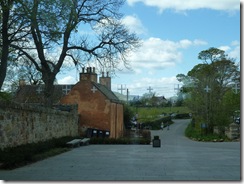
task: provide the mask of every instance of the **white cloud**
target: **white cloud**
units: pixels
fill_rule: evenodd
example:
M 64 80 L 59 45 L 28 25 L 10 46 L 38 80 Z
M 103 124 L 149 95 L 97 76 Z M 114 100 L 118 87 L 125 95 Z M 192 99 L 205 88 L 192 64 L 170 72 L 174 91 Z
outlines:
M 237 46 L 232 49 L 231 50 L 228 54 L 229 57 L 232 58 L 237 59 L 237 62 L 240 62 L 240 46 L 241 45 Z
M 179 0 L 127 0 L 128 4 L 132 6 L 133 5 L 136 3 L 141 2 L 148 6 L 151 6 L 159 8 L 160 12 L 162 12 L 166 9 L 172 9 L 176 11 L 180 11 L 193 10 L 202 8 L 206 8 L 216 10 L 221 10 L 228 11 L 239 10 L 240 8 L 240 1 L 230 0 L 183 0 L 185 1 Z
M 197 39 L 196 38 L 193 42 L 194 45 L 206 45 L 209 44 L 205 41 Z
M 146 33 L 146 29 L 141 22 L 139 18 L 134 15 L 131 16 L 130 14 L 129 16 L 125 16 L 122 20 L 122 22 L 130 31 L 135 33 L 138 34 L 144 34 Z
M 132 68 L 137 69 L 137 73 L 140 68 L 155 69 L 161 69 L 174 66 L 178 63 L 182 61 L 183 56 L 181 50 L 189 48 L 191 46 L 195 46 L 208 44 L 204 41 L 198 40 L 193 40 L 193 41 L 186 39 L 181 40 L 177 42 L 172 41 L 168 40 L 163 40 L 159 38 L 156 38 L 152 37 L 150 38 L 142 41 L 142 46 L 136 51 L 130 54 L 129 58 Z
M 220 46 L 219 49 L 225 51 L 225 52 L 231 49 L 229 46 Z
M 231 46 L 240 46 L 240 42 L 236 40 L 231 42 Z
M 231 45 L 227 45 L 218 47 L 220 49 L 224 51 L 225 51 L 226 55 L 227 53 L 229 57 L 235 59 L 237 59 L 237 62 L 239 62 L 240 56 L 240 42 L 235 40 L 236 41 L 233 41 L 229 44 Z
M 66 76 L 66 77 L 59 79 L 58 80 L 58 84 L 75 84 L 76 82 L 75 78 L 71 76 Z
M 149 86 L 153 89 L 152 92 L 155 92 L 157 96 L 161 96 L 170 97 L 175 95 L 176 93 L 175 88 L 174 90 L 174 85 L 179 83 L 174 75 L 173 77 L 169 77 L 153 78 L 149 78 L 147 77 L 135 80 L 132 84 L 127 84 L 126 87 L 127 88 L 129 89 L 129 93 L 132 95 L 138 95 L 142 96 L 144 94 L 149 92 L 148 90 Z

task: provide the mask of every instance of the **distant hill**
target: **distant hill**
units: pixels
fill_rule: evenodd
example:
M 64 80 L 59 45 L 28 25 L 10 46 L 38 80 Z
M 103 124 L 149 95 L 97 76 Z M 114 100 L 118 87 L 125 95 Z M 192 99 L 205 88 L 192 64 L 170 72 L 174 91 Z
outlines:
M 118 100 L 125 101 L 126 103 L 127 99 L 127 95 L 124 95 L 118 92 L 112 92 L 120 99 Z M 139 97 L 139 95 L 129 95 L 128 98 L 129 101 L 133 101 L 136 97 L 137 100 Z

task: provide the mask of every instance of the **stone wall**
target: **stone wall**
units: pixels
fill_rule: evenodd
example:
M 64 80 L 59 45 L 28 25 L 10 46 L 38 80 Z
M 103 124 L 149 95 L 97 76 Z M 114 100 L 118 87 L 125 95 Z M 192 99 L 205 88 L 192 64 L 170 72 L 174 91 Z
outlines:
M 225 134 L 228 138 L 233 140 L 234 139 L 238 139 L 240 136 L 240 130 L 239 125 L 236 124 L 236 123 L 232 123 L 228 126 L 230 127 L 226 127 L 225 132 Z
M 7 147 L 12 147 L 24 144 L 31 143 L 35 143 L 41 141 L 45 141 L 53 138 L 57 138 L 67 136 L 78 136 L 78 125 L 77 106 L 72 106 L 71 110 L 70 112 L 54 109 L 41 107 L 36 105 L 24 104 L 6 103 L 0 102 L 0 149 L 3 149 Z
M 235 123 L 231 123 L 228 127 L 225 127 L 225 131 L 224 132 L 227 137 L 232 140 L 234 139 L 238 139 L 240 136 L 240 127 L 239 125 Z M 220 131 L 218 127 L 216 127 L 218 126 L 214 127 L 214 133 L 219 134 L 220 134 Z

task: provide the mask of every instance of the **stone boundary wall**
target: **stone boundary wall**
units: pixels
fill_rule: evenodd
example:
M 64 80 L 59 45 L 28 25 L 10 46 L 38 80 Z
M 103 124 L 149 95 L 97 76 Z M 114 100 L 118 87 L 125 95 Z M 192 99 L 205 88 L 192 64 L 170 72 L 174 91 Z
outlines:
M 0 150 L 9 147 L 13 147 L 29 143 L 35 143 L 41 141 L 45 141 L 53 138 L 57 138 L 67 136 L 78 136 L 78 123 L 77 106 L 71 106 L 70 112 L 58 110 L 57 109 L 47 108 L 41 106 L 28 104 L 20 104 L 0 101 Z
M 231 138 L 231 140 L 240 138 L 240 126 L 235 123 L 231 123 L 228 127 L 225 127 L 225 134 L 230 140 Z M 219 134 L 220 134 L 220 132 L 217 126 L 215 127 L 214 128 L 214 133 Z

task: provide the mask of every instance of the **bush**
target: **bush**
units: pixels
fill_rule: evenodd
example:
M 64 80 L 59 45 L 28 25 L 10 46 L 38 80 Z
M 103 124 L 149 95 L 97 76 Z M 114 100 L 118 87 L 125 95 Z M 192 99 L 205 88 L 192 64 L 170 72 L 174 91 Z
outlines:
M 161 129 L 161 125 L 162 123 L 166 124 L 168 122 L 172 123 L 171 118 L 172 117 L 169 116 L 161 118 L 151 121 L 148 121 L 143 123 L 144 128 L 146 126 L 151 126 L 152 128 L 152 130 L 157 130 Z
M 151 139 L 151 132 L 148 130 L 142 130 L 141 134 L 143 138 L 147 139 Z
M 229 141 L 229 139 L 224 135 L 220 135 L 212 133 L 206 134 L 202 132 L 204 131 L 201 131 L 201 129 L 193 127 L 192 124 L 189 124 L 185 130 L 185 136 L 193 140 L 200 141 L 212 141 L 216 142 L 217 141 Z
M 188 113 L 185 113 L 181 114 L 176 114 L 174 118 L 177 119 L 186 119 L 190 118 L 190 114 Z
M 0 92 L 0 100 L 5 101 L 9 101 L 13 98 L 12 97 L 11 93 L 5 92 Z
M 152 139 L 144 138 L 117 138 L 119 139 L 111 138 L 100 138 L 94 137 L 90 139 L 90 144 L 150 144 L 151 140 Z

